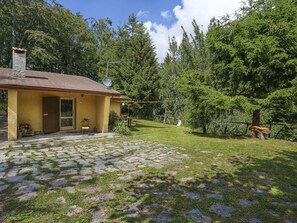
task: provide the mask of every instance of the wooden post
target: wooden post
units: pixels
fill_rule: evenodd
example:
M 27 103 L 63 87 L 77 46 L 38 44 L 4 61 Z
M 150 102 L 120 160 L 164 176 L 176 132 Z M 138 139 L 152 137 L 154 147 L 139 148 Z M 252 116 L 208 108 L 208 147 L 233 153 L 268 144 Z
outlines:
M 8 140 L 17 140 L 18 136 L 18 91 L 16 90 L 8 90 Z
M 249 125 L 250 125 L 250 123 L 246 123 L 246 125 L 245 136 L 247 134 Z
M 227 132 L 227 129 L 228 125 L 226 124 L 225 126 L 224 133 L 226 136 Z

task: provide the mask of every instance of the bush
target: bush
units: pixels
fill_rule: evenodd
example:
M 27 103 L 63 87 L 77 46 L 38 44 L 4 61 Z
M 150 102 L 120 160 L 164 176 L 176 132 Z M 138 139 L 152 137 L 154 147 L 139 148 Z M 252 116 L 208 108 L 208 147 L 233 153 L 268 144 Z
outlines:
M 3 115 L 7 114 L 7 102 L 3 101 L 0 101 L 0 115 Z
M 121 119 L 114 110 L 112 110 L 109 115 L 109 129 L 113 130 L 116 125 L 116 124 L 120 119 L 121 121 Z
M 113 131 L 119 134 L 124 135 L 130 135 L 131 133 L 128 127 L 126 126 L 124 121 L 122 120 L 118 120 L 115 124 L 115 128 L 114 126 Z

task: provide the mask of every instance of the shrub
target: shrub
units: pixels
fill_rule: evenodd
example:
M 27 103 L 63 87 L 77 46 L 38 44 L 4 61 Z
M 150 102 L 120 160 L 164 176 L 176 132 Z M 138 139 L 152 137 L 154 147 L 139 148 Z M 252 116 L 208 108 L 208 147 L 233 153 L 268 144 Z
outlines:
M 131 133 L 128 127 L 126 126 L 124 121 L 122 120 L 118 120 L 115 124 L 115 128 L 114 126 L 113 131 L 119 134 L 124 135 L 130 135 Z
M 116 125 L 117 122 L 121 119 L 114 110 L 112 110 L 109 115 L 109 129 L 113 130 Z
M 7 113 L 7 102 L 3 101 L 0 100 L 0 115 L 8 114 Z

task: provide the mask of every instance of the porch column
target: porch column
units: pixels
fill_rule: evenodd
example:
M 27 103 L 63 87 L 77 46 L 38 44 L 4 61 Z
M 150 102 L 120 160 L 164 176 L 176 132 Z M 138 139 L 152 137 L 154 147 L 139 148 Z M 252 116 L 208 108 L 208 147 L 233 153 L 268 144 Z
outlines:
M 18 91 L 16 90 L 8 90 L 8 140 L 17 140 L 18 134 L 18 113 L 18 102 L 17 104 L 18 98 Z
M 110 101 L 111 97 L 109 96 L 100 96 L 102 97 L 97 97 L 97 126 L 99 131 L 103 133 L 108 132 L 109 119 L 110 105 Z

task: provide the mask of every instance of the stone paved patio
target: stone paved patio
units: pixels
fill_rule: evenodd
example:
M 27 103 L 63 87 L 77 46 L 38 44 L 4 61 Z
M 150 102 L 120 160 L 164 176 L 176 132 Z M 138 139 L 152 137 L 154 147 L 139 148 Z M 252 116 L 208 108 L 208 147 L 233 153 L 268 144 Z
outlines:
M 131 172 L 135 171 L 135 174 L 142 169 L 148 167 L 152 167 L 161 168 L 166 165 L 176 163 L 188 156 L 179 153 L 177 149 L 156 143 L 150 142 L 144 142 L 140 140 L 126 140 L 110 134 L 101 134 L 96 136 L 68 136 L 60 138 L 55 138 L 32 140 L 24 140 L 9 145 L 5 143 L 0 143 L 0 197 L 7 189 L 12 189 L 15 195 L 21 200 L 27 200 L 31 198 L 36 198 L 35 194 L 29 194 L 41 188 L 46 187 L 53 190 L 65 187 L 71 185 L 75 186 L 96 176 L 110 172 L 120 172 L 118 177 L 125 181 L 131 176 L 122 172 Z M 28 197 L 23 195 L 28 193 Z

